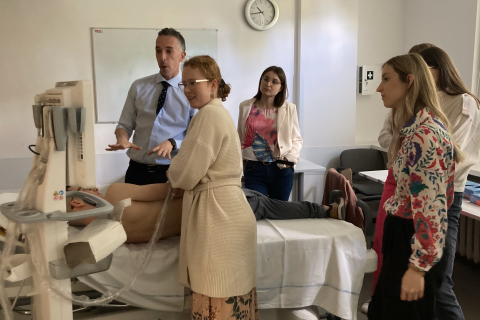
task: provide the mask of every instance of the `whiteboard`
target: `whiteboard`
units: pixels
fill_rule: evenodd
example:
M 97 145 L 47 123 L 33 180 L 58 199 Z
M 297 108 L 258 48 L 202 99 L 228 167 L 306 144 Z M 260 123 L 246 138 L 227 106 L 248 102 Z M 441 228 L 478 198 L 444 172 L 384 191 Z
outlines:
M 155 43 L 158 33 L 163 28 L 155 29 L 131 29 L 109 28 L 92 28 L 95 96 L 96 100 L 96 111 L 97 123 L 109 123 L 118 122 L 131 84 L 136 80 L 159 72 L 158 66 L 155 55 Z M 185 37 L 187 58 L 192 56 L 206 54 L 217 60 L 217 29 L 176 29 Z

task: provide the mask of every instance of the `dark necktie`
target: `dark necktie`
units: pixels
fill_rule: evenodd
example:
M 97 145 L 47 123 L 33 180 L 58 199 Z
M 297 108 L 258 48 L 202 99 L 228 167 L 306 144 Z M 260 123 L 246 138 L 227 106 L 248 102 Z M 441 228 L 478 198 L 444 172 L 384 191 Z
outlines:
M 156 115 L 158 115 L 159 112 L 162 108 L 165 102 L 167 91 L 170 85 L 167 81 L 162 81 L 163 88 L 158 100 L 156 111 Z

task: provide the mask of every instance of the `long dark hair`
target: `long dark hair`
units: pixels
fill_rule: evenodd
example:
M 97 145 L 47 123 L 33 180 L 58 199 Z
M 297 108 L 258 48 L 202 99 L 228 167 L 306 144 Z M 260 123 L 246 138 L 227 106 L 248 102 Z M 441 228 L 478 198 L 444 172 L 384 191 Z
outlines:
M 468 94 L 476 100 L 478 108 L 480 105 L 479 99 L 468 90 L 461 78 L 456 67 L 451 59 L 445 51 L 437 47 L 432 47 L 424 50 L 419 53 L 427 64 L 428 66 L 437 68 L 439 70 L 438 89 L 451 96 L 463 94 Z
M 280 67 L 275 66 L 271 66 L 264 70 L 260 78 L 258 87 L 258 91 L 256 95 L 253 97 L 257 100 L 261 100 L 262 94 L 260 90 L 261 83 L 263 78 L 265 74 L 271 71 L 275 73 L 278 76 L 281 83 L 282 88 L 277 94 L 274 99 L 274 106 L 278 108 L 282 106 L 288 96 L 288 90 L 286 80 L 286 76 L 282 68 Z
M 411 53 L 419 53 L 424 50 L 431 47 L 435 47 L 435 45 L 430 43 L 422 43 L 420 44 L 415 45 L 408 51 L 409 55 Z

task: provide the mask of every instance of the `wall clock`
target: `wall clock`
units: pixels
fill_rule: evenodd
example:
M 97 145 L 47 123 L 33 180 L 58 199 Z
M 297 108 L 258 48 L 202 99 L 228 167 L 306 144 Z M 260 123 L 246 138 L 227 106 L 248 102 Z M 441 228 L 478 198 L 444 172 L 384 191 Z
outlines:
M 272 28 L 276 23 L 278 19 L 279 15 L 279 9 L 277 3 L 273 0 L 249 0 L 246 5 L 245 14 L 247 21 L 254 29 L 262 31 Z

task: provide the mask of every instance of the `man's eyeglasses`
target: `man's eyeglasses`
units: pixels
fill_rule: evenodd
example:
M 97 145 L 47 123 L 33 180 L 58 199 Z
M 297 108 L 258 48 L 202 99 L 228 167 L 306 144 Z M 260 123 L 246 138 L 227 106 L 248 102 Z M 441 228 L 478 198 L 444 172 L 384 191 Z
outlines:
M 208 79 L 202 79 L 200 80 L 190 80 L 182 82 L 179 83 L 178 86 L 182 91 L 186 89 L 184 88 L 194 89 L 196 85 L 196 83 L 201 82 L 208 82 L 212 80 Z

